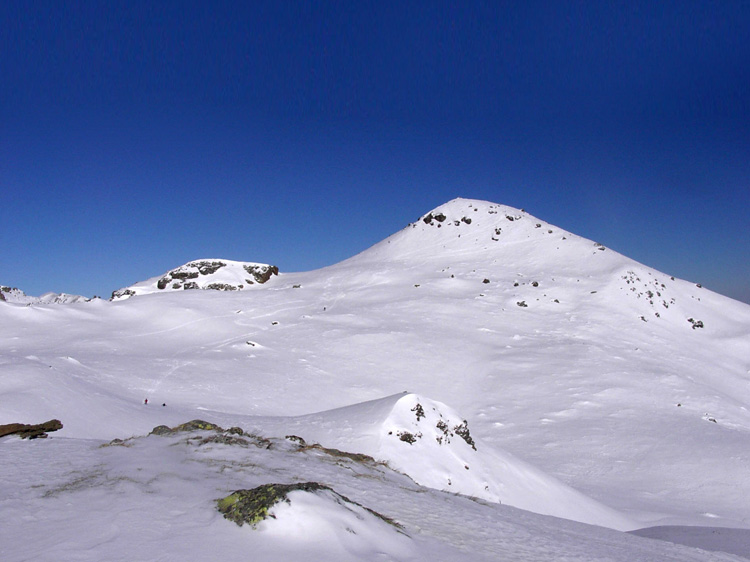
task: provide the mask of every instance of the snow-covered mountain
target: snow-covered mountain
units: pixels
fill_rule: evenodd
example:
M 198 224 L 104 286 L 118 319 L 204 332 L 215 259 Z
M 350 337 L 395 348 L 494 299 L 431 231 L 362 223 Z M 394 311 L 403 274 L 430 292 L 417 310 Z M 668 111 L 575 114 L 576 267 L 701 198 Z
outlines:
M 250 547 L 275 559 L 292 559 L 306 548 L 318 559 L 431 559 L 729 560 L 734 558 L 583 525 L 587 522 L 616 529 L 673 525 L 750 528 L 750 426 L 750 307 L 655 270 L 516 209 L 482 201 L 458 199 L 436 208 L 394 235 L 344 262 L 312 272 L 279 274 L 247 291 L 185 291 L 185 282 L 244 284 L 245 263 L 203 259 L 126 289 L 144 297 L 73 303 L 64 307 L 26 307 L 0 302 L 0 424 L 60 419 L 65 427 L 44 442 L 30 444 L 8 437 L 0 439 L 0 456 L 16 459 L 0 479 L 1 501 L 18 525 L 0 526 L 0 558 L 24 560 L 23 510 L 32 507 L 40 529 L 62 519 L 68 522 L 55 538 L 68 541 L 71 559 L 84 550 L 92 560 L 139 557 L 128 545 L 149 536 L 145 526 L 123 527 L 117 513 L 144 510 L 173 537 L 148 539 L 148 543 L 178 554 L 203 552 L 201 542 L 230 556 Z M 290 493 L 291 507 L 255 531 L 226 522 L 211 503 L 233 489 L 277 482 L 317 481 L 336 490 Z M 174 426 L 198 417 L 269 441 L 270 449 L 235 442 L 228 433 L 145 438 L 156 425 Z M 356 504 L 398 521 L 402 533 L 372 522 L 346 532 L 362 514 Z M 51 539 L 39 544 L 34 559 L 54 559 Z M 71 539 L 92 527 L 110 541 Z M 314 541 L 315 529 L 335 538 L 328 547 Z M 132 437 L 121 447 L 97 448 L 112 439 Z M 228 264 L 201 275 L 200 267 L 217 262 Z M 719 546 L 740 553 L 740 538 Z M 234 270 L 240 277 L 208 279 Z M 210 438 L 210 450 L 195 444 Z

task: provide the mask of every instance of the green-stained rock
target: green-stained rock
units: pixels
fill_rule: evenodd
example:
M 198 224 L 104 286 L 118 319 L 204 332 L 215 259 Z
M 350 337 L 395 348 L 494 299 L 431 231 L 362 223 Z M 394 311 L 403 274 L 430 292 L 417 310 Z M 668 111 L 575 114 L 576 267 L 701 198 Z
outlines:
M 170 435 L 182 431 L 186 432 L 195 431 L 211 431 L 224 432 L 224 429 L 215 424 L 201 420 L 196 419 L 191 421 L 181 424 L 173 428 L 163 425 L 154 427 L 150 433 L 150 435 Z
M 154 427 L 150 433 L 150 435 L 169 435 L 175 432 L 176 431 L 172 429 L 165 425 L 160 425 L 155 427 Z
M 370 514 L 394 527 L 398 532 L 405 534 L 401 525 L 392 519 L 370 509 L 338 493 L 328 486 L 315 482 L 307 482 L 291 484 L 266 484 L 250 490 L 245 489 L 237 490 L 225 497 L 217 500 L 217 509 L 223 514 L 226 519 L 233 521 L 239 526 L 248 523 L 252 528 L 256 528 L 258 523 L 270 517 L 275 518 L 274 514 L 268 514 L 272 507 L 281 502 L 289 503 L 288 494 L 294 491 L 302 491 L 310 493 L 315 493 L 323 491 L 330 493 L 333 501 L 341 505 L 349 504 L 361 508 Z
M 246 523 L 255 528 L 258 523 L 269 517 L 268 511 L 279 502 L 288 501 L 287 496 L 289 492 L 299 490 L 310 492 L 321 490 L 332 490 L 327 486 L 314 482 L 292 484 L 266 484 L 250 490 L 238 490 L 222 499 L 217 500 L 217 507 L 226 519 L 230 520 L 241 526 Z
M 225 431 L 221 427 L 215 424 L 201 420 L 196 419 L 182 424 L 173 429 L 176 431 L 195 431 L 200 430 L 221 431 Z

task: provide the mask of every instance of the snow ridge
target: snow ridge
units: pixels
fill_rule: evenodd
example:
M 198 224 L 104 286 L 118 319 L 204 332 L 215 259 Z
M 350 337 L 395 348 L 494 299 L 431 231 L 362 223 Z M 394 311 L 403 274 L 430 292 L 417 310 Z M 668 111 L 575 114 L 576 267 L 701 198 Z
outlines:
M 5 302 L 21 304 L 66 304 L 84 302 L 88 302 L 94 300 L 78 295 L 73 295 L 65 293 L 60 293 L 48 292 L 38 297 L 26 295 L 21 289 L 5 286 L 0 286 L 0 302 Z

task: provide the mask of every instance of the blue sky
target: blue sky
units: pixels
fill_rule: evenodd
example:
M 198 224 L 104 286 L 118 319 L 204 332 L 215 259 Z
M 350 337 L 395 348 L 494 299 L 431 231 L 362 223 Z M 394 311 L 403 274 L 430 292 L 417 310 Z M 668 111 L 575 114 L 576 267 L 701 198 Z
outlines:
M 196 258 L 213 257 L 274 263 L 283 271 L 302 271 L 333 264 L 369 247 L 436 206 L 455 197 L 479 198 L 523 208 L 547 221 L 601 243 L 668 274 L 703 283 L 706 287 L 750 303 L 750 4 L 739 2 L 281 2 L 8 2 L 0 3 L 0 282 L 36 295 L 48 291 L 103 295 Z

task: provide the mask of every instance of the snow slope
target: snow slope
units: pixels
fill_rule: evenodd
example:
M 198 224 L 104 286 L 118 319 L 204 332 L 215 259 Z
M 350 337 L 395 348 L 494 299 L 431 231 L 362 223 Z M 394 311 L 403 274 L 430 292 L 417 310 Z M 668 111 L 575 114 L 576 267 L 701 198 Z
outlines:
M 612 509 L 590 499 L 510 454 L 473 439 L 468 422 L 446 405 L 415 394 L 404 393 L 323 413 L 284 419 L 276 431 L 292 432 L 305 438 L 329 447 L 360 452 L 386 462 L 393 468 L 408 475 L 417 483 L 436 489 L 502 503 L 540 513 L 623 530 L 635 529 L 638 525 Z M 267 432 L 274 425 L 266 422 L 263 426 Z
M 216 440 L 213 432 L 197 431 L 164 436 L 149 435 L 112 443 L 96 440 L 55 437 L 29 442 L 13 438 L 0 439 L 0 457 L 4 459 L 0 488 L 3 523 L 0 527 L 0 557 L 5 561 L 39 561 L 224 560 L 329 561 L 333 560 L 460 561 L 512 560 L 521 562 L 545 560 L 673 562 L 741 561 L 746 559 L 719 552 L 713 553 L 598 527 L 540 515 L 507 506 L 424 488 L 383 464 L 349 458 L 332 451 L 300 446 L 291 440 L 244 435 L 227 444 Z M 236 491 L 274 482 L 301 482 L 321 481 L 362 508 L 339 502 L 335 496 L 295 493 L 271 510 L 274 516 L 253 529 L 226 521 L 216 509 L 216 500 Z M 363 507 L 390 519 L 394 524 L 383 523 Z
M 156 424 L 176 425 L 196 416 L 278 437 L 292 432 L 312 441 L 381 458 L 424 485 L 481 496 L 485 485 L 505 503 L 588 522 L 595 505 L 610 514 L 597 520 L 614 527 L 685 525 L 750 528 L 750 462 L 750 307 L 650 268 L 513 208 L 460 198 L 438 208 L 372 248 L 341 263 L 317 271 L 280 275 L 248 292 L 153 290 L 161 277 L 143 283 L 153 288 L 129 299 L 53 305 L 0 303 L 0 423 L 35 423 L 57 416 L 66 427 L 52 437 L 66 442 L 147 434 Z M 450 446 L 438 444 L 437 417 L 417 419 L 410 399 L 432 405 L 449 419 Z M 452 431 L 466 419 L 477 451 Z M 348 423 L 340 411 L 309 415 L 354 404 Z M 403 405 L 382 397 L 402 396 L 404 389 L 413 393 Z M 584 507 L 563 499 L 566 492 L 585 498 Z M 423 436 L 410 444 L 397 435 L 403 431 Z

